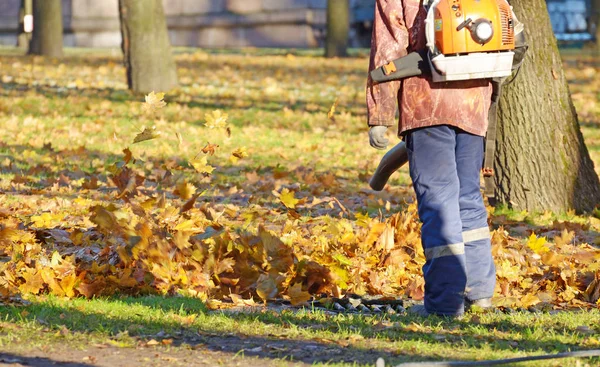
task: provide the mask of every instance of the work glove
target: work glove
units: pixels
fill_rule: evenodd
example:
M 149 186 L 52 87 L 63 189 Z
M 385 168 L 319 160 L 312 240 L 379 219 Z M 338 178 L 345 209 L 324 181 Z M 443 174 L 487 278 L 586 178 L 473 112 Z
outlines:
M 388 128 L 387 126 L 372 126 L 369 131 L 370 145 L 374 148 L 380 150 L 384 150 L 387 148 L 389 141 L 385 136 L 386 132 Z

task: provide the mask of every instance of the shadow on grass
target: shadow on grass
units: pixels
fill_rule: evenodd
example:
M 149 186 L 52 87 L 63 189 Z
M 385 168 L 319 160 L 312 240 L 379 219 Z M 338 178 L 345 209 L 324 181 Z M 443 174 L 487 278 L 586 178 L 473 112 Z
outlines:
M 37 357 L 30 357 L 14 354 L 0 352 L 0 364 L 4 365 L 5 364 L 11 366 L 15 365 L 22 366 L 43 367 L 54 366 L 59 365 L 63 367 L 84 367 L 93 366 L 93 364 L 88 364 L 77 362 L 66 362 L 54 360 L 49 358 Z
M 138 346 L 151 339 L 171 338 L 174 346 L 190 345 L 194 348 L 202 347 L 235 355 L 240 354 L 270 359 L 282 358 L 309 363 L 348 363 L 373 364 L 379 356 L 394 364 L 408 361 L 439 360 L 445 358 L 439 347 L 452 348 L 459 344 L 464 351 L 467 347 L 472 351 L 488 349 L 509 354 L 517 352 L 538 353 L 542 350 L 551 353 L 581 349 L 577 343 L 563 343 L 551 337 L 544 340 L 523 339 L 517 344 L 511 339 L 478 335 L 470 329 L 474 325 L 466 321 L 435 318 L 423 319 L 406 316 L 368 317 L 357 315 L 341 317 L 315 316 L 309 312 L 289 310 L 278 312 L 270 311 L 236 314 L 218 311 L 207 311 L 203 303 L 196 299 L 172 297 L 167 298 L 150 296 L 141 298 L 115 298 L 101 301 L 97 300 L 89 302 L 104 302 L 115 304 L 119 307 L 102 313 L 82 300 L 65 307 L 52 300 L 27 306 L 27 314 L 19 307 L 0 307 L 0 317 L 7 322 L 29 322 L 38 323 L 51 330 L 67 328 L 70 332 L 86 334 L 100 331 L 114 338 L 125 332 L 141 341 Z M 379 330 L 377 325 L 383 318 L 401 325 L 409 325 L 414 322 L 425 327 L 442 327 L 453 332 L 441 336 L 432 332 L 412 331 L 402 326 Z M 532 329 L 513 323 L 507 315 L 504 320 L 485 326 L 521 335 L 530 334 Z M 358 340 L 335 338 L 336 333 L 360 335 Z M 198 320 L 188 324 L 182 323 L 181 319 L 191 315 L 198 315 Z M 566 332 L 558 327 L 548 327 L 548 332 Z M 398 349 L 412 342 L 417 347 Z M 257 333 L 244 332 L 250 328 Z M 257 335 L 263 330 L 265 335 Z M 302 337 L 300 330 L 306 331 Z
M 245 90 L 255 90 L 259 97 L 219 96 L 192 96 L 184 101 L 179 98 L 179 93 L 168 95 L 166 99 L 168 103 L 190 108 L 195 108 L 207 111 L 222 109 L 233 115 L 229 122 L 235 127 L 241 128 L 247 125 L 249 117 L 258 112 L 281 114 L 286 108 L 299 113 L 307 112 L 313 115 L 320 114 L 324 116 L 330 109 L 334 101 L 329 99 L 303 99 L 297 98 L 292 101 L 288 99 L 272 96 L 261 96 L 262 87 L 245 87 Z M 12 83 L 0 83 L 0 96 L 7 98 L 12 97 L 16 94 L 22 97 L 34 90 L 37 95 L 53 100 L 63 100 L 69 98 L 85 98 L 86 103 L 78 105 L 70 105 L 64 112 L 67 117 L 90 117 L 90 111 L 86 110 L 86 105 L 99 104 L 104 101 L 121 102 L 130 104 L 139 103 L 145 98 L 142 94 L 137 95 L 126 90 L 111 88 L 95 88 L 91 87 L 66 89 L 60 86 L 39 85 L 34 86 Z M 343 108 L 354 116 L 366 118 L 366 111 L 363 103 L 357 102 L 344 103 Z M 282 129 L 291 128 L 297 131 L 312 131 L 315 125 L 296 123 L 292 126 L 277 126 Z M 26 114 L 45 116 L 47 112 L 39 109 L 44 106 L 25 104 L 27 108 Z M 273 118 L 252 119 L 253 126 L 264 126 L 279 122 Z M 347 131 L 358 133 L 365 130 L 363 125 L 353 124 L 343 127 Z M 128 119 L 132 117 L 128 109 L 115 117 Z M 196 125 L 204 125 L 203 119 L 199 120 L 192 119 L 189 124 Z M 330 123 L 327 118 L 323 118 L 324 123 L 320 123 L 319 127 Z M 168 119 L 169 113 L 166 109 L 165 115 Z M 239 119 L 234 116 L 242 114 Z

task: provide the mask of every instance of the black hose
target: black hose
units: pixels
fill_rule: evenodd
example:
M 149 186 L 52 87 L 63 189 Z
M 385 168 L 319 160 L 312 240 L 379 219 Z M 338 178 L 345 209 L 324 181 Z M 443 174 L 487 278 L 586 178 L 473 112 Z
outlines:
M 513 363 L 544 360 L 567 358 L 579 358 L 600 357 L 600 350 L 587 350 L 585 351 L 579 351 L 533 356 L 506 359 L 481 361 L 458 361 L 436 362 L 412 362 L 399 364 L 395 367 L 452 367 L 475 366 L 492 366 Z M 378 361 L 377 367 L 382 366 L 384 364 Z

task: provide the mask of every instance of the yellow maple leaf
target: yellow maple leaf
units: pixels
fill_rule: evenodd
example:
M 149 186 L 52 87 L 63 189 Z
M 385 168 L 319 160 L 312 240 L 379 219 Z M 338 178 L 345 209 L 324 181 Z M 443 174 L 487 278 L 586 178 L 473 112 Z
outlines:
M 302 283 L 296 283 L 288 289 L 288 295 L 290 299 L 292 306 L 297 306 L 305 303 L 312 298 L 311 294 L 306 291 L 302 290 Z
M 38 294 L 44 285 L 42 277 L 40 273 L 34 269 L 28 268 L 22 275 L 26 282 L 19 286 L 19 290 L 24 293 Z
M 205 115 L 205 126 L 211 129 L 218 128 L 226 128 L 227 126 L 228 114 L 220 110 L 215 110 Z
M 146 128 L 135 137 L 133 143 L 137 143 L 153 139 L 158 138 L 160 134 L 160 132 L 156 131 L 156 127 L 151 127 L 153 128 Z
M 537 254 L 540 255 L 542 254 L 550 251 L 550 247 L 546 246 L 547 241 L 545 237 L 541 237 L 539 238 L 534 234 L 532 234 L 529 238 L 527 244 L 528 247 Z
M 528 308 L 537 304 L 541 302 L 540 298 L 533 294 L 529 293 L 527 294 L 520 299 L 521 303 L 524 308 Z
M 295 209 L 296 205 L 298 204 L 299 200 L 295 198 L 295 192 L 291 191 L 286 188 L 284 188 L 281 192 L 279 198 L 280 200 L 284 205 L 285 206 L 290 209 Z
M 242 147 L 233 151 L 231 156 L 230 157 L 230 161 L 233 163 L 237 163 L 238 160 L 241 159 L 248 157 L 248 154 L 246 150 L 246 147 Z
M 49 213 L 42 213 L 41 215 L 33 216 L 31 218 L 32 223 L 34 227 L 39 228 L 54 228 L 59 226 L 63 224 L 65 216 L 64 214 L 58 213 L 53 214 Z
M 174 194 L 178 196 L 184 200 L 188 200 L 189 199 L 193 196 L 196 191 L 196 187 L 192 184 L 187 181 L 188 180 L 183 180 L 182 182 L 178 183 L 174 191 Z
M 197 172 L 202 173 L 210 174 L 214 171 L 214 167 L 209 165 L 208 163 L 208 159 L 205 155 L 201 157 L 196 159 L 190 160 L 190 164 L 195 168 Z
M 166 102 L 164 100 L 165 93 L 158 93 L 152 92 L 145 96 L 145 102 L 142 108 L 143 108 L 144 112 L 149 113 L 154 113 L 162 108 L 166 106 Z
M 356 220 L 356 224 L 362 227 L 368 227 L 372 220 L 369 215 L 368 213 L 363 214 L 361 213 L 357 213 L 355 214 Z
M 78 283 L 78 279 L 74 273 L 71 273 L 65 277 L 60 281 L 60 285 L 63 291 L 65 296 L 69 298 L 73 298 L 75 295 L 74 289 Z

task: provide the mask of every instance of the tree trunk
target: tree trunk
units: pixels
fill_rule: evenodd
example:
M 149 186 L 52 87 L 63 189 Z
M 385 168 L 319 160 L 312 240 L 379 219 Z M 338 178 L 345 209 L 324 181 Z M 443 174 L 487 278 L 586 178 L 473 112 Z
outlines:
M 518 18 L 525 24 L 527 40 L 530 46 L 526 61 L 515 83 L 505 86 L 499 109 L 499 119 L 496 160 L 495 165 L 498 201 L 515 208 L 536 211 L 551 210 L 557 212 L 570 210 L 585 211 L 591 210 L 600 200 L 600 183 L 582 136 L 576 113 L 571 99 L 556 40 L 553 34 L 545 0 L 511 0 Z
M 32 0 L 20 0 L 19 17 L 19 27 L 17 41 L 17 47 L 24 50 L 28 49 L 31 38 L 31 34 L 25 32 L 25 16 L 32 14 Z
M 349 0 L 328 0 L 327 11 L 327 29 L 325 51 L 325 56 L 329 58 L 336 57 L 343 57 L 347 56 L 347 52 L 349 36 L 349 21 L 350 15 L 349 4 Z
M 598 52 L 600 52 L 600 0 L 592 0 L 591 5 L 591 24 L 593 24 L 592 30 L 596 31 L 595 32 L 595 47 Z
M 163 6 L 161 0 L 119 0 L 119 5 L 122 36 L 122 47 L 127 74 L 129 88 L 134 91 L 143 93 L 167 91 L 177 86 L 177 80 L 176 67 L 171 49 Z
M 29 49 L 29 54 L 36 55 L 41 55 L 51 57 L 63 57 L 63 32 L 62 11 L 61 0 L 33 0 L 33 11 L 34 27 Z

